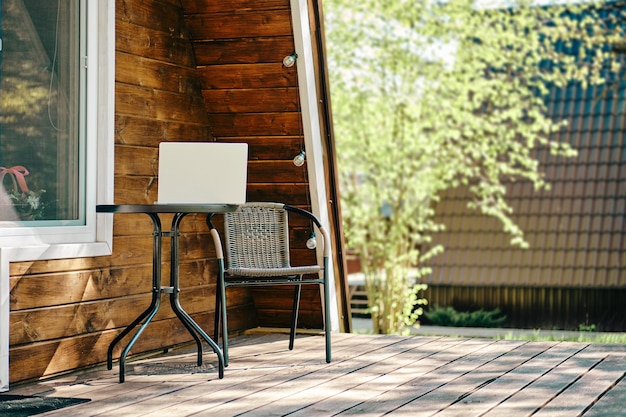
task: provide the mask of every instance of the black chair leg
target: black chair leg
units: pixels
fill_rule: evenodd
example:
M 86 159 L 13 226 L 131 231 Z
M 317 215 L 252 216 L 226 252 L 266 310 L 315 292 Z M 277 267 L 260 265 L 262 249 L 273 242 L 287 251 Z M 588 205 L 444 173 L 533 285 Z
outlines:
M 301 285 L 296 285 L 295 287 L 293 305 L 292 317 L 290 333 L 289 350 L 293 350 L 295 338 L 299 308 L 300 299 L 301 295 Z
M 323 286 L 324 298 L 324 317 L 325 325 L 324 323 L 325 338 L 326 358 L 326 362 L 330 363 L 332 359 L 331 346 L 331 330 L 330 307 L 330 291 L 328 283 L 328 259 L 325 259 L 324 264 L 325 268 L 324 275 L 324 282 Z
M 214 329 L 214 341 L 219 344 L 219 333 L 221 317 L 221 296 L 220 285 L 217 285 L 216 292 L 215 308 Z

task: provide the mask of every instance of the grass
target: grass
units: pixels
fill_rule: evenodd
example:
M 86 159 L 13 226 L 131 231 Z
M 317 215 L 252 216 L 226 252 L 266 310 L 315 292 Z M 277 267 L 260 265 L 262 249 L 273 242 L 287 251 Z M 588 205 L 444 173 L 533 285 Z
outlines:
M 622 332 L 617 332 L 613 333 L 607 332 L 575 331 L 551 330 L 540 330 L 542 329 L 528 330 L 523 329 L 513 330 L 502 328 L 477 329 L 475 328 L 468 332 L 468 328 L 440 327 L 441 333 L 435 330 L 434 332 L 420 332 L 418 329 L 416 334 L 432 336 L 459 337 L 472 337 L 491 338 L 499 340 L 538 341 L 565 342 L 598 343 L 596 344 L 626 344 L 626 333 Z M 369 324 L 369 319 L 360 319 L 360 323 L 353 331 L 354 333 L 365 334 L 372 334 L 373 332 Z M 430 326 L 423 326 L 422 331 Z
M 609 333 L 598 333 L 581 331 L 576 335 L 562 333 L 560 334 L 554 331 L 543 334 L 539 328 L 530 333 L 519 333 L 510 332 L 503 336 L 496 339 L 507 340 L 538 341 L 576 342 L 608 344 L 626 344 L 626 333 L 617 333 L 613 334 Z

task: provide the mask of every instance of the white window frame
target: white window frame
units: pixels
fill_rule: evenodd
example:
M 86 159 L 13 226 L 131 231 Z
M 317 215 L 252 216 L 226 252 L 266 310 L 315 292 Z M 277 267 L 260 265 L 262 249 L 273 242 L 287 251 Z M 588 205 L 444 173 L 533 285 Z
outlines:
M 113 216 L 96 215 L 95 205 L 113 202 L 114 140 L 115 63 L 115 0 L 81 1 L 87 7 L 87 56 L 82 58 L 87 71 L 86 92 L 86 197 L 85 226 L 0 228 L 0 391 L 7 391 L 9 387 L 9 338 L 10 288 L 9 284 L 10 262 L 102 256 L 112 254 Z

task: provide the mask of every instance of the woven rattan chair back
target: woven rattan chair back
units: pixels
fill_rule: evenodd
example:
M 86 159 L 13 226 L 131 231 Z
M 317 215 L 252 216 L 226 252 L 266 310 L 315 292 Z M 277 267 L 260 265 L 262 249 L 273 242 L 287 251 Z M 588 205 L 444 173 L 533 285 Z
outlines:
M 290 268 L 289 249 L 288 214 L 284 209 L 282 204 L 266 203 L 253 206 L 242 206 L 237 211 L 225 214 L 224 232 L 225 242 L 226 270 L 235 271 L 245 268 L 267 269 L 269 274 L 273 268 Z

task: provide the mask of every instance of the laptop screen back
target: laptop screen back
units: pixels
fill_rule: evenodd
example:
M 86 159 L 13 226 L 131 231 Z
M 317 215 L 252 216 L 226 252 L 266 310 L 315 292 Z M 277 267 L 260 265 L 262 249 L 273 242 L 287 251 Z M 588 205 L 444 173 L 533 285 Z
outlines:
M 246 200 L 248 145 L 244 143 L 190 142 L 161 142 L 159 149 L 158 204 L 243 204 Z

